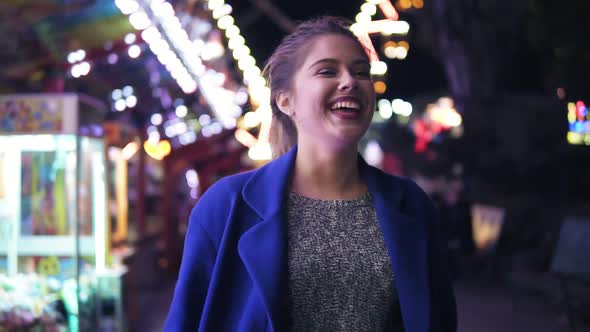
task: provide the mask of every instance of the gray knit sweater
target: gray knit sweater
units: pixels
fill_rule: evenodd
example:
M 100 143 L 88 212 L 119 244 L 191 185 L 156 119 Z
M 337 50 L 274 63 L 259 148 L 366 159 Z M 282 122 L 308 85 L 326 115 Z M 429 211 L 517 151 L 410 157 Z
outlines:
M 288 200 L 288 331 L 401 331 L 401 320 L 390 260 L 378 222 L 372 198 L 369 193 L 353 200 L 318 200 L 305 197 L 295 193 L 289 193 Z

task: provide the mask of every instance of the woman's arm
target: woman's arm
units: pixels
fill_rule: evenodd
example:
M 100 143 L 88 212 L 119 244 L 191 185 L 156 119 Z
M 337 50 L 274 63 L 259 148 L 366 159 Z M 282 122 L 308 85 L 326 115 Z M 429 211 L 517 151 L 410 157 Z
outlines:
M 200 321 L 214 265 L 216 254 L 216 250 L 209 235 L 203 227 L 201 223 L 202 218 L 206 218 L 207 212 L 211 207 L 199 202 L 192 212 L 189 221 L 188 230 L 186 234 L 182 261 L 173 299 L 164 328 L 164 332 L 197 331 Z

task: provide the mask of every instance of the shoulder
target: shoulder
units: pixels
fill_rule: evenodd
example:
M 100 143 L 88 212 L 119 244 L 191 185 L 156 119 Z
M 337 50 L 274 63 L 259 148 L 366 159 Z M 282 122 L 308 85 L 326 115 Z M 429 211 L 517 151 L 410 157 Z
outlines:
M 276 180 L 276 176 L 281 176 L 277 172 L 276 167 L 272 167 L 278 164 L 279 160 L 274 160 L 261 167 L 253 170 L 226 176 L 220 179 L 207 189 L 205 193 L 201 198 L 202 201 L 212 203 L 217 201 L 218 199 L 232 197 L 233 194 L 240 194 L 246 185 L 252 178 L 257 177 L 264 176 L 272 178 Z
M 407 177 L 399 176 L 387 173 L 373 166 L 369 166 L 369 169 L 385 189 L 390 190 L 401 190 L 403 194 L 408 195 L 421 199 L 428 199 L 428 195 L 411 179 Z
M 249 171 L 224 177 L 217 181 L 203 193 L 199 200 L 193 208 L 189 220 L 189 229 L 204 229 L 212 239 L 218 239 L 223 231 L 230 216 L 237 206 L 241 201 L 241 193 L 245 184 L 256 171 Z M 199 227 L 195 227 L 198 223 Z
M 412 179 L 408 178 L 401 178 L 405 186 L 404 199 L 402 202 L 402 206 L 409 211 L 413 211 L 413 214 L 421 216 L 425 218 L 430 221 L 436 219 L 435 208 L 433 203 L 427 193 L 415 183 Z
M 212 186 L 207 189 L 201 198 L 199 202 L 204 201 L 202 202 L 210 203 L 219 202 L 219 199 L 223 201 L 233 196 L 233 194 L 240 193 L 243 188 L 245 184 L 256 171 L 256 170 L 230 175 L 222 178 L 215 182 Z
M 400 181 L 403 182 L 407 198 L 417 203 L 431 205 L 431 200 L 427 193 L 420 187 L 410 178 L 402 177 L 404 178 L 400 178 Z
M 432 215 L 434 207 L 430 198 L 413 180 L 407 177 L 398 176 L 386 173 L 376 168 L 374 172 L 378 172 L 379 180 L 385 190 L 398 192 L 400 207 L 402 211 L 411 214 L 421 214 L 425 212 Z

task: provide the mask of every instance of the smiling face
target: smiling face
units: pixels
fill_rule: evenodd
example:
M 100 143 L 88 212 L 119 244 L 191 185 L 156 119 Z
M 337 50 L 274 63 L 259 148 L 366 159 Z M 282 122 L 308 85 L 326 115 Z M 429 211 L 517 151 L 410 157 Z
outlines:
M 277 95 L 277 106 L 284 112 L 290 115 L 297 128 L 298 144 L 303 145 L 324 146 L 331 149 L 340 149 L 353 146 L 356 150 L 356 145 L 367 129 L 370 124 L 373 114 L 375 102 L 375 95 L 370 75 L 370 66 L 368 58 L 358 43 L 350 37 L 337 34 L 326 34 L 314 38 L 307 47 L 303 60 L 292 79 L 290 90 Z

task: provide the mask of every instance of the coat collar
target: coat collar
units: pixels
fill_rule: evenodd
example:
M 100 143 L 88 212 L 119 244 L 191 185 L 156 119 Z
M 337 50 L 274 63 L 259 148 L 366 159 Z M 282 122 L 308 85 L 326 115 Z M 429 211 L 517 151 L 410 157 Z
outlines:
M 254 172 L 244 187 L 242 193 L 245 202 L 262 219 L 244 233 L 238 243 L 238 251 L 256 287 L 260 292 L 274 331 L 284 330 L 287 309 L 285 301 L 287 290 L 287 227 L 284 211 L 284 201 L 296 157 L 297 147 L 294 147 L 284 155 Z M 378 219 L 391 260 L 405 327 L 407 331 L 428 331 L 429 303 L 426 256 L 426 230 L 423 222 L 417 222 L 402 212 L 405 186 L 401 180 L 397 179 L 393 183 L 386 181 L 384 173 L 370 166 L 359 155 L 359 171 L 374 199 Z
M 280 212 L 285 194 L 290 180 L 297 152 L 297 145 L 282 156 L 266 165 L 255 172 L 243 188 L 243 196 L 247 204 L 251 206 L 263 220 Z M 374 195 L 382 192 L 379 176 L 375 169 L 367 164 L 363 158 L 359 156 L 358 161 L 360 174 L 362 179 L 367 185 L 370 192 Z M 402 195 L 401 185 L 393 188 L 389 188 L 388 204 L 396 207 L 399 205 Z
M 297 152 L 297 147 L 294 147 L 277 159 L 267 164 L 256 171 L 245 185 L 242 192 L 245 202 L 252 207 L 257 214 L 265 220 L 270 218 L 279 213 L 282 207 L 284 195 L 287 191 Z
M 293 148 L 286 154 L 255 171 L 242 190 L 242 195 L 246 204 L 258 215 L 260 221 L 253 226 L 242 235 L 238 243 L 238 251 L 255 286 L 260 292 L 273 331 L 282 331 L 286 321 L 287 308 L 286 304 L 287 284 L 287 247 L 288 243 L 286 222 L 282 208 L 285 194 L 288 186 L 296 155 L 296 148 Z

